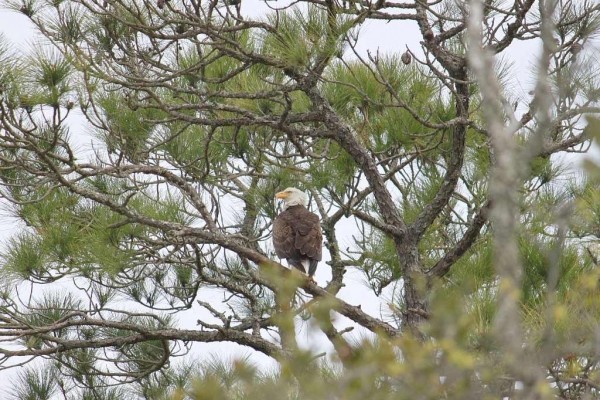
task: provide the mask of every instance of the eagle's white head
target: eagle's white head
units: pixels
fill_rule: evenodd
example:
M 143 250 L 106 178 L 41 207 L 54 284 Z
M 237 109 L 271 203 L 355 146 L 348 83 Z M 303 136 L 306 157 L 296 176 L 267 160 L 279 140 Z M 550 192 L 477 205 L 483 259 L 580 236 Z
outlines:
M 283 200 L 283 211 L 292 206 L 301 205 L 307 207 L 309 199 L 307 195 L 302 191 L 296 188 L 290 187 L 282 191 L 276 193 L 275 198 Z

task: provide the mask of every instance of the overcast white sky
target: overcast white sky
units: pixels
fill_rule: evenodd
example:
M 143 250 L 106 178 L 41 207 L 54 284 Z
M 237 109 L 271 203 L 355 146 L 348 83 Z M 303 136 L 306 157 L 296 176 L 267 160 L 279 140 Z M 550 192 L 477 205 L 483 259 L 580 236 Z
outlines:
M 388 52 L 401 52 L 408 46 L 412 51 L 420 52 L 419 41 L 420 37 L 415 23 L 402 23 L 368 22 L 362 30 L 360 49 L 365 50 Z M 538 52 L 538 44 L 531 42 L 517 42 L 510 54 L 511 60 L 514 64 L 513 73 L 509 89 L 517 96 L 524 97 L 533 88 L 534 80 L 530 73 L 535 70 L 536 60 L 532 55 Z M 0 33 L 4 34 L 13 44 L 15 49 L 26 54 L 39 39 L 34 33 L 26 17 L 19 13 L 0 9 Z M 364 287 L 362 274 L 351 273 L 347 275 L 349 288 L 342 289 L 341 296 L 352 304 L 363 303 L 363 309 L 374 315 L 379 315 L 381 302 L 376 300 L 372 292 Z M 197 346 L 195 354 L 199 358 L 208 357 L 212 354 L 231 357 L 251 352 L 233 344 L 205 344 Z M 299 339 L 306 346 L 321 351 L 330 347 L 324 338 L 316 338 L 308 334 L 307 326 L 304 327 Z M 263 0 L 244 0 L 242 8 L 245 13 L 258 16 L 267 9 Z M 315 278 L 322 286 L 331 278 L 329 268 L 322 262 Z M 7 219 L 0 215 L 0 241 L 4 240 L 14 228 L 6 224 Z M 189 319 L 184 325 L 193 328 L 198 315 L 190 311 L 179 316 L 180 320 Z M 252 360 L 256 363 L 264 366 L 275 365 L 268 357 L 254 354 Z M 342 244 L 351 244 L 350 230 L 346 237 L 341 237 Z M 8 378 L 13 373 L 0 373 L 0 382 Z M 270 6 L 279 6 L 283 2 L 269 2 Z M 77 128 L 73 127 L 72 135 L 77 135 Z M 4 0 L 0 0 L 0 6 L 4 4 Z M 345 327 L 342 320 L 341 328 Z

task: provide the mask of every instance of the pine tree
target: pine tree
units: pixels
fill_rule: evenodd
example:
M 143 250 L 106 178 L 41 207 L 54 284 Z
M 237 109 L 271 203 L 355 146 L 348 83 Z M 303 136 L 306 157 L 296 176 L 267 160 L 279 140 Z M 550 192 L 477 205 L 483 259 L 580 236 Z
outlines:
M 27 16 L 45 41 L 27 53 L 17 52 L 0 36 L 0 198 L 3 220 L 16 228 L 4 241 L 0 258 L 0 369 L 26 365 L 8 391 L 17 399 L 90 398 L 204 399 L 293 398 L 387 399 L 444 398 L 600 398 L 599 338 L 600 334 L 600 218 L 599 167 L 589 158 L 580 176 L 567 168 L 575 153 L 586 153 L 593 138 L 600 138 L 600 84 L 594 38 L 600 33 L 600 6 L 593 1 L 457 1 L 415 2 L 300 1 L 288 6 L 274 2 L 257 18 L 246 12 L 259 4 L 242 1 L 152 0 L 2 0 L 1 4 Z M 319 265 L 318 284 L 286 269 L 274 255 L 270 240 L 277 190 L 296 185 L 310 195 L 311 210 L 320 216 L 328 259 Z M 419 29 L 421 48 L 405 48 L 400 35 L 395 51 L 364 50 L 364 33 L 383 23 L 394 36 L 411 26 Z M 531 42 L 541 49 L 530 56 L 532 91 L 522 94 L 508 61 L 521 42 Z M 199 362 L 199 345 L 218 342 L 240 345 L 251 351 L 247 358 Z M 357 273 L 379 303 L 379 314 L 360 307 L 364 299 L 355 295 Z M 330 347 L 324 354 L 297 342 L 307 331 L 311 341 L 327 340 Z M 259 352 L 277 364 L 275 371 L 258 368 L 254 358 Z

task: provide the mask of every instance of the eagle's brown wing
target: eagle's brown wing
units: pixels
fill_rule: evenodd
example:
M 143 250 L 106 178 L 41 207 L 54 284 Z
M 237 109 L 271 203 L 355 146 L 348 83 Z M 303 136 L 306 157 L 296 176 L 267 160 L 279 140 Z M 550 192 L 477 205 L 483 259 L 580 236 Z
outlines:
M 285 210 L 276 217 L 273 223 L 273 231 L 272 236 L 274 248 L 276 253 L 279 258 L 285 259 L 293 257 L 296 255 L 294 230 L 288 216 Z
M 295 239 L 295 246 L 302 255 L 314 260 L 320 261 L 322 257 L 322 233 L 318 216 L 303 208 L 302 212 L 295 213 L 295 223 L 293 226 L 296 232 Z
M 304 270 L 304 268 L 297 265 L 303 260 L 307 259 L 310 261 L 309 274 L 313 273 L 317 263 L 322 259 L 322 234 L 318 216 L 311 212 L 302 206 L 293 206 L 282 212 L 275 218 L 273 226 L 273 244 L 276 252 L 279 258 L 284 258 L 293 264 L 297 268 Z

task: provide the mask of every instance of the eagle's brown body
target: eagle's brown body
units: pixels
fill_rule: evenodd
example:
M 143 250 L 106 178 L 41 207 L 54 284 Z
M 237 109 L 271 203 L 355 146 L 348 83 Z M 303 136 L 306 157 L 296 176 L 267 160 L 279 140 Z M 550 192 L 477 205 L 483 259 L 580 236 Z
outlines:
M 311 212 L 302 205 L 295 205 L 289 207 L 280 213 L 275 219 L 273 225 L 273 243 L 277 256 L 282 259 L 286 259 L 288 264 L 298 269 L 312 277 L 314 275 L 318 263 L 322 257 L 322 233 L 318 216 Z

